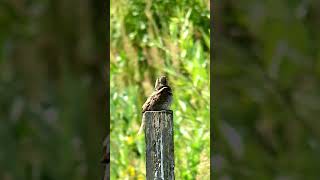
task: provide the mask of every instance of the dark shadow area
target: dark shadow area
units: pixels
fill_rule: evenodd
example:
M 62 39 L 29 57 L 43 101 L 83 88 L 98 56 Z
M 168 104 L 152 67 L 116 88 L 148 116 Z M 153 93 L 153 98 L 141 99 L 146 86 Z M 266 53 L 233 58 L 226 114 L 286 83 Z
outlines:
M 43 180 L 64 179 L 100 179 L 103 175 L 103 167 L 100 161 L 102 154 L 102 144 L 109 128 L 108 99 L 109 93 L 107 47 L 107 23 L 105 2 L 95 1 L 78 1 L 49 0 L 45 1 L 0 1 L 0 154 L 0 179 L 4 180 L 23 179 L 39 179 Z
M 317 179 L 319 175 L 318 169 L 319 165 L 320 141 L 320 121 L 318 121 L 320 114 L 320 86 L 319 31 L 320 13 L 316 7 L 320 7 L 319 1 L 228 1 L 215 1 L 214 8 L 214 35 L 212 81 L 213 99 L 214 153 L 212 159 L 214 177 L 218 179 L 257 179 L 261 180 L 278 179 Z

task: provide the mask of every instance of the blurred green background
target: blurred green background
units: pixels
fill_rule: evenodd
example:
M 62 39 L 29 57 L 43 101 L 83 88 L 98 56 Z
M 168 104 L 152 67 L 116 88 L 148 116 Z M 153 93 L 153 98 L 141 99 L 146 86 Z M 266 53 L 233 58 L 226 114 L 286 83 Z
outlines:
M 274 179 L 278 180 L 319 179 L 320 154 L 320 71 L 319 30 L 320 16 L 319 12 L 320 2 L 315 0 L 285 1 L 226 0 L 214 2 L 214 36 L 212 80 L 213 93 L 212 100 L 214 110 L 213 125 L 214 140 L 213 157 L 213 174 L 216 179 L 252 179 L 267 180 Z
M 315 0 L 285 1 L 224 0 L 214 2 L 214 42 L 211 66 L 213 92 L 209 96 L 209 41 L 209 1 L 186 1 L 111 0 L 110 53 L 111 105 L 111 179 L 144 179 L 145 169 L 144 136 L 136 136 L 141 120 L 141 106 L 152 90 L 154 81 L 160 74 L 167 74 L 174 91 L 174 104 L 176 179 L 209 179 L 209 124 L 213 133 L 212 176 L 218 179 L 274 179 L 279 180 L 318 179 L 320 163 L 320 124 L 318 120 L 320 115 L 320 45 L 319 36 L 320 2 Z M 99 163 L 101 155 L 101 144 L 106 133 L 109 115 L 106 106 L 108 91 L 108 73 L 106 65 L 106 11 L 103 2 L 93 1 L 53 0 L 35 1 L 0 1 L 0 180 L 36 179 L 46 180 L 57 179 L 101 179 L 104 169 Z M 213 114 L 210 125 L 209 105 L 211 101 Z
M 102 155 L 102 143 L 107 130 L 107 96 L 106 53 L 106 35 L 105 8 L 103 2 L 83 0 L 79 1 L 49 0 L 40 1 L 0 0 L 0 7 L 0 180 L 64 180 L 99 179 L 103 177 L 103 167 L 99 162 Z
M 168 75 L 169 83 L 173 89 L 174 98 L 172 108 L 174 115 L 175 171 L 176 179 L 209 179 L 210 173 L 210 86 L 210 13 L 208 0 L 189 1 L 185 0 L 174 1 L 168 0 L 155 1 L 147 0 L 111 0 L 110 25 L 110 104 L 111 120 L 110 128 L 111 132 L 111 142 L 110 146 L 111 152 L 111 179 L 145 179 L 145 142 L 144 135 L 137 136 L 141 121 L 141 108 L 144 102 L 153 90 L 155 80 L 160 75 Z

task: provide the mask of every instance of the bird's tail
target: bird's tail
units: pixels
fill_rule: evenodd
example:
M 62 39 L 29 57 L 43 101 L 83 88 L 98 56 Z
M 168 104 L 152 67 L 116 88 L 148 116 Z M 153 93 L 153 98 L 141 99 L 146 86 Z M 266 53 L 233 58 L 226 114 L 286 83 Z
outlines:
M 142 122 L 140 128 L 138 132 L 138 136 L 139 135 L 144 131 L 145 125 L 145 119 L 143 114 L 142 118 Z

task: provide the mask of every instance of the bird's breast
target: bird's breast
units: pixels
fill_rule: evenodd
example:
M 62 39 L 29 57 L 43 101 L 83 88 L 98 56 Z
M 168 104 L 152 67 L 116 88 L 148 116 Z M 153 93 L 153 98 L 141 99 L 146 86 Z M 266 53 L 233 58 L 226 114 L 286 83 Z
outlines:
M 172 95 L 171 95 L 169 96 L 164 100 L 162 105 L 162 109 L 169 110 L 172 102 L 173 97 L 172 99 Z

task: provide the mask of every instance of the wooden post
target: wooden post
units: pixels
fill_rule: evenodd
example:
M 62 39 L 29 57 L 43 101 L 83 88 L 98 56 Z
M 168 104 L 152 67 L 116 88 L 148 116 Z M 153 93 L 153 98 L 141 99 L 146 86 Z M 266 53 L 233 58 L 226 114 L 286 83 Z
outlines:
M 146 139 L 145 137 L 146 147 L 146 174 L 147 180 L 175 180 L 174 173 L 174 152 L 173 129 L 173 112 L 170 110 L 165 110 L 163 111 L 147 111 L 144 113 L 145 123 L 145 131 Z
M 103 143 L 104 155 L 103 160 L 106 162 L 102 162 L 106 165 L 105 166 L 104 179 L 102 180 L 109 180 L 110 178 L 110 136 L 108 135 L 105 139 Z
M 104 180 L 109 180 L 110 178 L 110 163 L 107 163 L 105 166 L 105 171 Z

